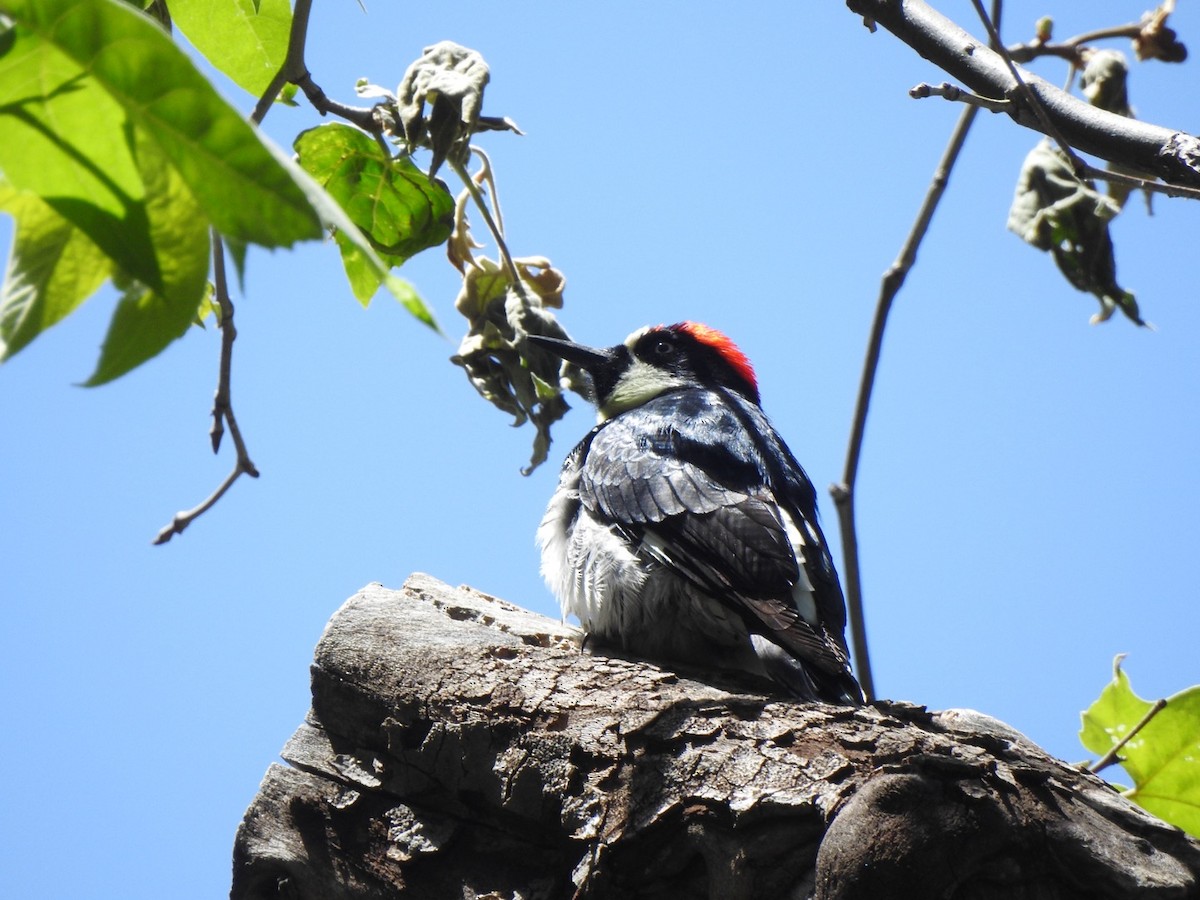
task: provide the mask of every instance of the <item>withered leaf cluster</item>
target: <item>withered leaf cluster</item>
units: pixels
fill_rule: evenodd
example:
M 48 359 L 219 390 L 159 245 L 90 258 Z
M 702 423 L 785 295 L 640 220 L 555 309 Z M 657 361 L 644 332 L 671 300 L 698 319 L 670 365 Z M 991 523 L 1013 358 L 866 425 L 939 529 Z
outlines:
M 1119 213 L 1120 207 L 1115 201 L 1079 179 L 1063 152 L 1049 140 L 1043 140 L 1028 154 L 1022 167 L 1008 221 L 1008 228 L 1033 246 L 1052 254 L 1061 272 L 1076 289 L 1092 293 L 1100 302 L 1101 310 L 1091 318 L 1093 323 L 1107 320 L 1117 308 L 1138 325 L 1144 325 L 1134 295 L 1117 285 L 1115 258 L 1109 228 L 1109 221 Z

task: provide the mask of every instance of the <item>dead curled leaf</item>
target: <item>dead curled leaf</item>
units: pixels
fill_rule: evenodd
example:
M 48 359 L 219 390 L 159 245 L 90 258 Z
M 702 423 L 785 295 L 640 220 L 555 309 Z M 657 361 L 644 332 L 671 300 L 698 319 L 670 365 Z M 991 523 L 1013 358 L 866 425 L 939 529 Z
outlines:
M 1173 63 L 1180 63 L 1186 60 L 1188 54 L 1186 46 L 1179 41 L 1174 30 L 1166 26 L 1167 17 L 1174 9 L 1174 0 L 1168 0 L 1154 10 L 1143 15 L 1141 32 L 1133 39 L 1134 52 L 1138 59 L 1142 61 L 1152 59 Z
M 565 338 L 569 337 L 550 309 L 562 307 L 565 277 L 543 257 L 518 258 L 514 260 L 524 291 L 516 291 L 509 274 L 500 263 L 485 257 L 474 257 L 467 249 L 463 267 L 463 285 L 455 305 L 470 325 L 452 362 L 464 368 L 472 385 L 483 397 L 499 409 L 514 416 L 514 427 L 531 421 L 537 430 L 529 467 L 522 470 L 527 475 L 547 458 L 550 441 L 550 426 L 564 415 L 569 407 L 562 393 L 562 385 L 582 393 L 587 390 L 581 373 L 558 358 L 529 344 L 525 335 L 536 334 Z
M 487 130 L 509 130 L 521 133 L 514 123 L 506 118 L 481 116 L 485 89 L 490 79 L 490 70 L 484 58 L 477 52 L 451 41 L 443 41 L 423 49 L 421 57 L 408 67 L 396 91 L 396 115 L 409 148 L 428 147 L 432 152 L 429 176 L 433 176 L 445 160 L 465 164 L 469 151 L 469 140 L 475 132 Z
M 481 54 L 450 41 L 443 41 L 423 49 L 421 57 L 409 66 L 397 90 L 398 115 L 407 143 L 411 146 L 429 146 L 433 153 L 430 173 L 431 177 L 446 158 L 465 163 L 468 143 L 482 108 L 484 90 L 490 78 L 489 69 Z M 426 117 L 426 103 L 431 109 Z
M 1089 49 L 1084 56 L 1085 65 L 1081 77 L 1080 88 L 1091 105 L 1119 115 L 1131 117 L 1133 113 L 1128 100 L 1128 65 L 1124 54 L 1115 50 L 1095 50 Z
M 1049 141 L 1041 141 L 1029 154 L 1022 167 L 1008 221 L 1008 228 L 1034 247 L 1051 252 L 1061 272 L 1076 289 L 1092 293 L 1100 302 L 1101 310 L 1091 318 L 1093 323 L 1107 320 L 1117 308 L 1138 325 L 1144 325 L 1134 295 L 1117 285 L 1115 257 L 1108 222 L 1121 211 L 1116 202 L 1079 180 L 1063 153 Z

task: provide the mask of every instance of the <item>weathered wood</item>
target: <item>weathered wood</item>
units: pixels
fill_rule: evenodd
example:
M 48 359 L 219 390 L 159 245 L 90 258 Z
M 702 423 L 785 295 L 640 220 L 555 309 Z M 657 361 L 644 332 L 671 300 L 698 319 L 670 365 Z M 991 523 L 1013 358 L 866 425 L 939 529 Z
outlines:
M 693 679 L 646 663 L 582 652 L 573 629 L 494 598 L 415 574 L 399 592 L 369 585 L 337 611 L 319 644 L 312 672 L 313 709 L 282 754 L 291 767 L 272 766 L 236 837 L 233 900 L 345 898 L 788 898 L 1200 898 L 1200 844 L 1128 803 L 1099 779 L 1061 763 L 997 720 L 969 711 L 930 712 L 910 704 L 880 703 L 859 709 L 797 703 Z

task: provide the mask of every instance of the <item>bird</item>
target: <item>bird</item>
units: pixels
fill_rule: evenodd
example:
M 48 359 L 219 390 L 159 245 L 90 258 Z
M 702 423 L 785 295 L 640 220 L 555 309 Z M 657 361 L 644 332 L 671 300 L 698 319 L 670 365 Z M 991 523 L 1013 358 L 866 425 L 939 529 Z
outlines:
M 537 532 L 543 578 L 560 601 L 564 617 L 576 615 L 589 639 L 647 660 L 743 676 L 798 700 L 858 706 L 865 698 L 852 672 L 844 635 L 846 615 L 840 583 L 818 519 L 816 492 L 808 476 L 761 409 L 757 379 L 748 357 L 721 331 L 694 321 L 640 328 L 618 345 L 600 350 L 565 339 L 528 334 L 531 345 L 578 366 L 589 374 L 598 422 L 568 455 Z

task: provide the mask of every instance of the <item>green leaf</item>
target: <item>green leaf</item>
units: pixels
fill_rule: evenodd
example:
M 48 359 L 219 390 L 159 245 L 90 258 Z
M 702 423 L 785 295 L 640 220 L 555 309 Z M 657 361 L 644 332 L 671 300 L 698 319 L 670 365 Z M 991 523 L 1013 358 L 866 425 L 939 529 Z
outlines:
M 388 274 L 385 278 L 385 285 L 394 298 L 398 300 L 405 308 L 411 314 L 421 322 L 440 334 L 443 333 L 431 311 L 410 283 L 392 274 Z
M 143 200 L 143 187 L 133 158 L 126 115 L 122 107 L 54 46 L 19 26 L 15 43 L 10 53 L 0 58 L 0 168 L 13 187 L 40 195 L 59 215 L 77 227 L 123 269 L 148 285 L 160 285 Z
M 454 201 L 443 185 L 431 181 L 406 158 L 394 159 L 364 131 L 334 123 L 305 131 L 298 136 L 295 145 L 301 165 L 337 202 L 342 221 L 330 221 L 351 288 L 358 301 L 366 306 L 382 284 L 420 321 L 441 332 L 430 310 L 408 283 L 390 274 L 390 270 L 422 250 L 445 242 L 452 229 Z
M 156 355 L 184 334 L 200 313 L 207 293 L 210 242 L 208 227 L 193 196 L 175 169 L 167 164 L 155 146 L 147 139 L 138 144 L 138 158 L 150 203 L 148 210 L 154 244 L 164 284 L 159 291 L 135 282 L 118 303 L 95 370 L 84 386 L 95 386 L 115 379 Z
M 387 260 L 387 256 L 374 254 L 365 243 L 357 244 L 348 236 L 350 232 L 338 229 L 333 235 L 341 253 L 345 271 L 353 293 L 363 307 L 367 306 L 382 285 L 418 320 L 440 334 L 443 332 L 428 306 L 408 282 L 390 273 L 380 264 L 380 260 Z
M 0 209 L 12 215 L 15 223 L 12 249 L 0 293 L 0 362 L 10 358 L 42 332 L 63 319 L 96 291 L 112 272 L 112 263 L 83 233 L 33 194 L 18 191 L 0 181 Z
M 303 131 L 294 142 L 300 164 L 323 186 L 367 237 L 376 251 L 389 257 L 395 265 L 427 248 L 441 244 L 449 237 L 453 224 L 454 199 L 441 183 L 431 181 L 407 157 L 393 158 L 369 135 L 353 127 L 335 123 Z
M 1120 751 L 1121 763 L 1134 782 L 1126 795 L 1149 811 L 1195 836 L 1200 836 L 1200 685 L 1168 697 L 1165 705 Z M 1080 738 L 1085 747 L 1099 755 L 1107 753 L 1145 717 L 1154 704 L 1134 694 L 1128 678 L 1122 670 L 1119 655 L 1114 662 L 1114 678 L 1088 710 L 1083 713 Z
M 239 86 L 256 97 L 261 96 L 284 62 L 291 28 L 291 8 L 288 0 L 261 0 L 261 5 L 251 0 L 171 0 L 170 8 L 173 21 L 198 51 Z
M 16 35 L 13 23 L 5 17 L 0 16 L 0 57 L 9 52 L 15 43 Z
M 1112 682 L 1104 688 L 1099 697 L 1081 716 L 1080 740 L 1087 749 L 1099 757 L 1105 754 L 1128 733 L 1129 729 L 1144 717 L 1153 704 L 1137 696 L 1132 692 L 1128 678 L 1121 667 L 1122 656 L 1117 656 L 1114 661 Z
M 386 269 L 380 264 L 378 256 L 372 261 L 368 248 L 353 241 L 349 230 L 337 230 L 334 234 L 334 239 L 340 251 L 345 272 L 353 294 L 364 307 L 368 305 L 384 280 Z
M 220 319 L 220 308 L 215 296 L 215 285 L 211 282 L 207 282 L 204 292 L 192 324 L 202 329 L 206 329 L 205 323 L 210 314 L 219 326 Z
M 265 246 L 285 246 L 320 235 L 320 219 L 291 168 L 239 113 L 225 102 L 163 30 L 128 5 L 111 0 L 0 0 L 0 11 L 12 16 L 18 27 L 18 44 L 32 44 L 24 54 L 13 50 L 0 61 L 0 149 L 0 165 L 14 184 L 50 197 L 57 195 L 40 179 L 41 188 L 26 179 L 42 162 L 35 148 L 14 144 L 12 138 L 31 131 L 30 118 L 49 129 L 40 144 L 51 144 L 59 169 L 73 161 L 75 175 L 50 187 L 79 194 L 73 182 L 80 177 L 108 203 L 100 207 L 120 219 L 123 208 L 141 198 L 129 193 L 131 128 L 149 135 L 194 195 L 202 212 L 222 233 Z M 105 93 L 110 114 L 98 132 L 83 129 L 69 112 Z M 76 146 L 65 143 L 68 122 L 70 133 L 87 137 Z M 90 237 L 103 246 L 95 230 L 87 230 Z

